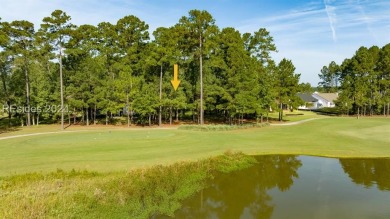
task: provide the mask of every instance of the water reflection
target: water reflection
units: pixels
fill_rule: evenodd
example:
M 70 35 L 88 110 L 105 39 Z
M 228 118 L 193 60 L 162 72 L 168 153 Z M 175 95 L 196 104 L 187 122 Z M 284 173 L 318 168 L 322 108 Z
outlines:
M 354 183 L 363 185 L 369 188 L 376 184 L 380 190 L 390 190 L 390 159 L 340 159 L 340 163 L 345 173 L 351 178 Z
M 223 174 L 216 176 L 214 180 L 210 183 L 209 187 L 193 198 L 187 201 L 183 204 L 183 208 L 176 212 L 176 218 L 270 218 L 271 218 L 274 208 L 272 197 L 266 192 L 274 187 L 282 191 L 286 191 L 294 184 L 294 178 L 298 178 L 297 170 L 302 165 L 296 156 L 257 156 L 258 164 L 250 168 L 243 171 L 239 171 L 229 174 Z
M 212 181 L 208 183 L 208 187 L 193 197 L 183 202 L 182 208 L 175 212 L 175 218 L 258 218 L 262 219 L 277 218 L 316 218 L 320 219 L 333 218 L 381 218 L 386 219 L 390 218 L 390 210 L 388 206 L 390 202 L 390 159 L 338 159 L 303 156 L 282 156 L 257 156 L 258 164 L 247 169 L 227 174 L 217 175 Z

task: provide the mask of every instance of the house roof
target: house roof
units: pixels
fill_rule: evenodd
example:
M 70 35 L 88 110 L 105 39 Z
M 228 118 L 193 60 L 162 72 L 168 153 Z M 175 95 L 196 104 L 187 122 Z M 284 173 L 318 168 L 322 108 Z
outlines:
M 311 95 L 312 94 L 306 93 L 298 93 L 298 96 L 305 102 L 317 102 L 318 100 Z
M 316 93 L 316 95 L 330 102 L 334 102 L 334 99 L 335 101 L 338 97 L 338 93 Z

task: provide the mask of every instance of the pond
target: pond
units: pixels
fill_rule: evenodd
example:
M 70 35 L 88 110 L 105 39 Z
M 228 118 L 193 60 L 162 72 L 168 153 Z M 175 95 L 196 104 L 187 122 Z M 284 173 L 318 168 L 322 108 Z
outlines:
M 308 218 L 312 219 L 333 218 L 390 218 L 390 159 L 339 159 L 302 156 L 260 156 L 256 157 L 258 164 L 247 169 L 227 174 L 219 174 L 209 183 L 207 188 L 184 202 L 182 208 L 175 212 L 176 218 L 287 218 Z

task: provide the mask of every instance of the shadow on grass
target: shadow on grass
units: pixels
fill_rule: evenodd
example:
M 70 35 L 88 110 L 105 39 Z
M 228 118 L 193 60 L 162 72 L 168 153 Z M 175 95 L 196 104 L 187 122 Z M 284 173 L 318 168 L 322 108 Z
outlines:
M 312 110 L 310 111 L 318 115 L 331 116 L 340 116 L 343 114 L 336 108 L 319 108 L 321 109 Z
M 0 134 L 6 133 L 13 132 L 17 131 L 21 129 L 20 125 L 19 121 L 20 122 L 17 118 L 13 118 L 9 119 L 8 117 L 2 117 L 4 118 L 0 118 Z
M 66 130 L 66 129 L 71 127 L 72 125 L 73 124 L 69 124 L 65 126 L 64 125 L 64 130 Z

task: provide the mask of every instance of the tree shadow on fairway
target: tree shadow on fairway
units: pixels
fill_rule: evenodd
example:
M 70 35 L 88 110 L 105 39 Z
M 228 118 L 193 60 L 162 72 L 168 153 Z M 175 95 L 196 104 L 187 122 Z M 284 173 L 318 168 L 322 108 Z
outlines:
M 312 112 L 318 115 L 331 116 L 341 116 L 342 114 L 342 113 L 339 109 L 335 107 L 331 108 L 330 107 L 327 107 L 318 109 L 313 110 L 309 110 Z
M 14 119 L 8 120 L 8 118 L 0 118 L 0 134 L 6 133 L 13 132 L 20 130 L 20 128 L 16 123 Z

